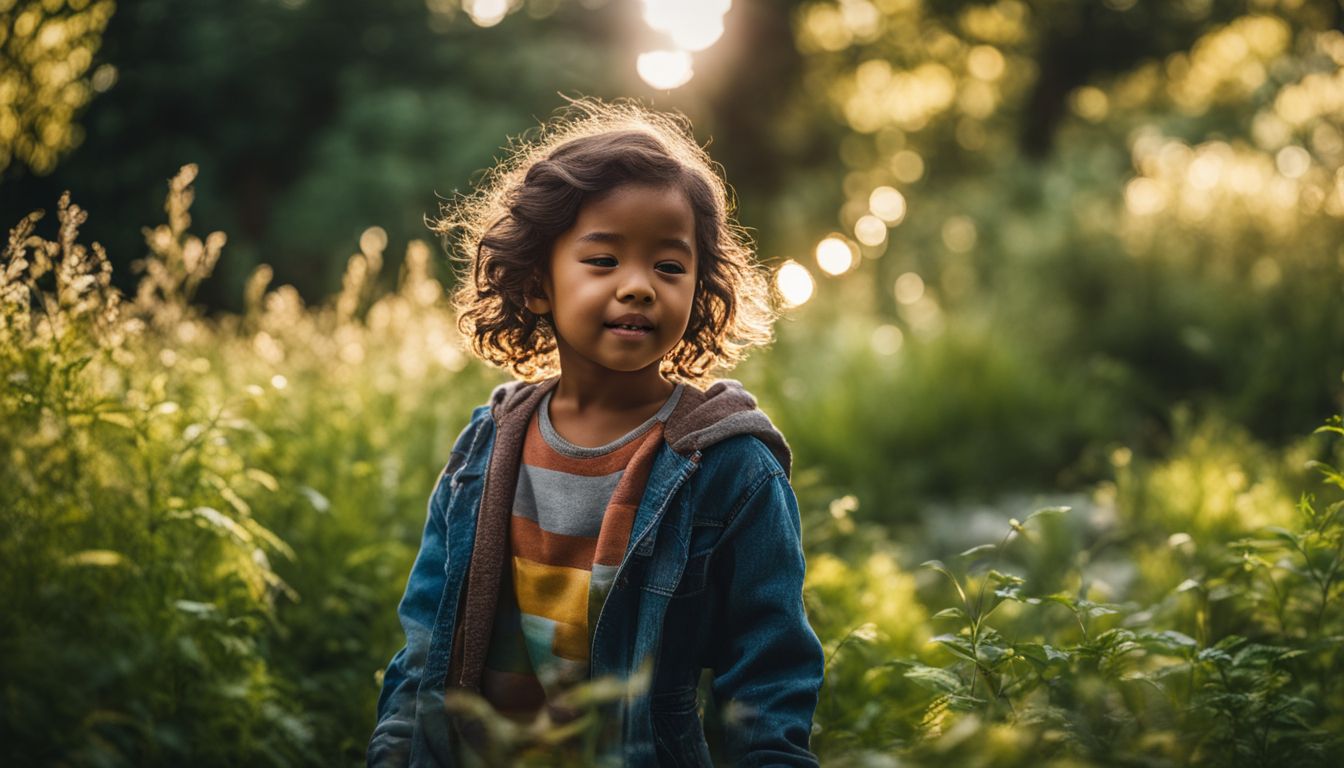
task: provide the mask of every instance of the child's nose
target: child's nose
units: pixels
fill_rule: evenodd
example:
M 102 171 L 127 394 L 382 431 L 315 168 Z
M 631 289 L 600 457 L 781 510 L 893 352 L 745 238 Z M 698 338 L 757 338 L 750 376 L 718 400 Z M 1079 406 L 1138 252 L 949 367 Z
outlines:
M 635 274 L 625 280 L 618 293 L 619 297 L 622 301 L 641 301 L 645 303 L 650 303 L 655 299 L 655 294 L 651 284 L 642 274 Z

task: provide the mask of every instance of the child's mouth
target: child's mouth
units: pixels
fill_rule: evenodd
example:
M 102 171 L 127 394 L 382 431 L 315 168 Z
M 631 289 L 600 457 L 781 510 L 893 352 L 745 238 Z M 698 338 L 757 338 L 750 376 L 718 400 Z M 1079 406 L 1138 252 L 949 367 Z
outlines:
M 652 329 L 627 325 L 607 325 L 606 328 L 615 334 L 619 336 L 630 338 L 640 338 L 651 333 Z
M 638 312 L 630 312 L 604 322 L 604 326 L 620 337 L 632 339 L 643 338 L 652 332 L 654 324 L 648 316 Z

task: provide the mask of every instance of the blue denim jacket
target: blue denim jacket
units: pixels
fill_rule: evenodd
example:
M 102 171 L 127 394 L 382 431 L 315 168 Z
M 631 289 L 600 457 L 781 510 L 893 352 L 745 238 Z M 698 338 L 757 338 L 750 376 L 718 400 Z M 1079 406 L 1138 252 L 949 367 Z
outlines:
M 616 738 L 603 746 L 603 761 L 625 766 L 711 764 L 697 708 L 697 684 L 703 667 L 712 669 L 712 693 L 724 717 L 725 753 L 736 765 L 818 765 L 807 747 L 824 667 L 823 650 L 806 618 L 802 598 L 804 563 L 797 503 L 788 479 L 790 456 L 786 443 L 738 382 L 723 379 L 704 392 L 688 384 L 668 420 L 615 582 L 592 631 L 591 676 L 630 680 L 642 667 L 653 674 L 647 691 L 632 685 L 605 719 Z M 490 403 L 475 408 L 431 494 L 421 546 L 398 611 L 407 641 L 387 665 L 367 757 L 369 766 L 450 765 L 463 734 L 442 704 L 448 686 L 479 691 L 479 675 L 490 627 L 503 559 L 498 551 L 520 459 L 521 429 L 555 378 L 537 384 L 509 383 L 494 390 Z

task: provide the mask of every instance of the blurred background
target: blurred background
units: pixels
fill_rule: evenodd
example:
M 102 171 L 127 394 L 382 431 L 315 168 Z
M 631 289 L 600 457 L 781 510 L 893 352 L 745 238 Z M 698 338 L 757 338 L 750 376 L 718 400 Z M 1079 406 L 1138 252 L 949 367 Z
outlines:
M 1185 688 L 1178 707 L 1096 696 L 1049 701 L 1066 724 L 1037 719 L 1035 730 L 994 706 L 1038 686 L 975 695 L 998 671 L 930 640 L 954 591 L 917 564 L 1009 535 L 1030 538 L 1017 521 L 1042 506 L 1071 509 L 992 571 L 1016 564 L 1026 590 L 992 581 L 988 566 L 971 554 L 962 578 L 998 586 L 995 599 L 1070 594 L 1077 612 L 1101 602 L 1129 606 L 1110 628 L 1171 630 L 1202 649 L 1245 636 L 1286 646 L 1339 628 L 1336 572 L 1323 564 L 1340 535 L 1317 518 L 1301 565 L 1261 552 L 1264 579 L 1231 591 L 1228 566 L 1271 524 L 1301 535 L 1302 495 L 1320 487 L 1307 464 L 1337 450 L 1314 430 L 1344 406 L 1344 7 L 1338 0 L 0 0 L 0 217 L 11 227 L 39 208 L 36 238 L 50 238 L 49 254 L 86 262 L 83 284 L 58 270 L 31 270 L 29 309 L 12 243 L 8 280 L 6 594 L 19 602 L 0 626 L 7 696 L 38 683 L 43 648 L 57 640 L 73 649 L 55 676 L 79 690 L 53 706 L 80 727 L 56 736 L 37 708 L 11 709 L 0 741 L 36 763 L 140 765 L 199 755 L 203 738 L 221 764 L 357 761 L 372 723 L 377 673 L 400 644 L 394 612 L 423 525 L 425 498 L 470 408 L 504 378 L 461 353 L 444 298 L 449 258 L 423 222 L 501 156 L 507 143 L 574 97 L 629 98 L 687 115 L 729 181 L 785 311 L 771 347 L 727 375 L 742 379 L 787 435 L 809 548 L 809 607 L 832 661 L 814 740 L 831 761 L 942 760 L 965 749 L 1006 763 L 1053 751 L 1102 765 L 1119 753 L 1150 764 L 1246 764 L 1247 755 L 1339 756 L 1337 687 L 1297 704 L 1279 687 L 1299 730 L 1236 752 L 1247 723 L 1264 725 L 1283 713 L 1248 706 L 1224 717 L 1217 707 Z M 1096 637 L 1084 627 L 1010 616 L 1022 638 L 1077 650 Z M 1338 652 L 1320 649 L 1289 672 L 1290 688 L 1339 671 Z M 89 624 L 122 639 L 117 663 L 90 674 Z M 87 592 L 89 572 L 134 574 L 143 592 Z M 1088 730 L 1118 718 L 1135 728 L 1169 729 L 1167 741 Z M 74 229 L 57 227 L 56 200 L 66 191 L 87 215 Z M 899 657 L 953 671 L 952 678 L 883 663 Z M 165 693 L 194 671 L 204 682 L 189 692 Z M 109 282 L 89 307 L 71 297 Z M 970 712 L 958 741 L 948 712 Z M 92 515 L 89 498 L 120 510 Z

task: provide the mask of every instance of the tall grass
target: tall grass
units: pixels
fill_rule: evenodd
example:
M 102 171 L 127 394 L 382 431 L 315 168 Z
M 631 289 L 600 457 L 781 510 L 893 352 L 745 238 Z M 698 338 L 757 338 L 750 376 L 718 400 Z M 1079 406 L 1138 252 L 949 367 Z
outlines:
M 209 318 L 191 300 L 225 250 L 224 235 L 193 236 L 189 214 L 195 169 L 188 165 L 170 184 L 164 224 L 144 230 L 148 251 L 132 298 L 111 289 L 107 255 L 77 238 L 87 214 L 62 197 L 52 240 L 39 234 L 40 213 L 11 229 L 0 277 L 0 621 L 1 751 L 11 765 L 320 765 L 359 763 L 373 722 L 381 668 L 401 641 L 394 610 L 418 543 L 429 492 L 459 428 L 499 376 L 465 359 L 426 244 L 410 243 L 393 290 L 379 293 L 384 243 L 374 235 L 348 260 L 341 293 L 311 308 L 262 266 L 249 279 L 243 315 Z M 995 340 L 992 328 L 949 316 L 941 332 L 911 336 L 900 356 L 873 352 L 870 316 L 822 315 L 742 370 L 795 445 L 809 565 L 804 597 L 828 657 L 813 743 L 827 765 L 1176 765 L 1335 764 L 1344 756 L 1341 676 L 1344 450 L 1318 436 L 1281 448 L 1265 447 L 1234 423 L 1179 415 L 1169 450 L 1158 456 L 1105 441 L 1105 413 L 1060 412 L 1056 401 L 1087 408 L 1078 379 L 1056 377 Z M 883 496 L 917 488 L 945 490 L 972 476 L 991 489 L 1014 472 L 1057 461 L 1080 446 L 1108 460 L 1087 509 L 1004 521 L 1004 539 L 963 553 L 939 553 L 880 521 L 919 511 L 920 499 Z M 552 730 L 512 728 L 499 721 L 495 762 L 546 764 Z M 970 369 L 988 389 L 942 385 Z M 824 392 L 840 371 L 851 389 Z M 1006 443 L 1019 455 L 992 467 Z M 1320 431 L 1344 436 L 1337 419 Z M 830 338 L 810 353 L 801 342 Z
M 62 197 L 54 240 L 37 235 L 38 212 L 11 230 L 0 287 L 0 375 L 6 383 L 0 398 L 0 591 L 7 605 L 0 620 L 0 656 L 6 701 L 0 741 L 14 764 L 309 764 L 360 755 L 373 721 L 376 675 L 396 640 L 395 607 L 420 534 L 427 497 L 456 432 L 493 382 L 487 373 L 464 365 L 440 285 L 429 272 L 428 247 L 412 242 L 395 292 L 371 296 L 383 255 L 375 249 L 350 257 L 342 293 L 320 307 L 307 308 L 289 286 L 268 290 L 269 268 L 251 276 L 246 315 L 211 320 L 190 304 L 194 289 L 214 266 L 226 241 L 220 232 L 201 239 L 188 233 L 193 167 L 187 166 L 170 184 L 165 224 L 144 231 L 149 250 L 135 298 L 128 300 L 109 287 L 110 265 L 100 247 L 79 244 L 76 231 L 88 214 Z

